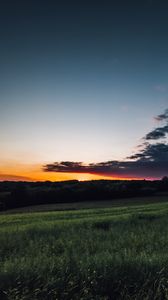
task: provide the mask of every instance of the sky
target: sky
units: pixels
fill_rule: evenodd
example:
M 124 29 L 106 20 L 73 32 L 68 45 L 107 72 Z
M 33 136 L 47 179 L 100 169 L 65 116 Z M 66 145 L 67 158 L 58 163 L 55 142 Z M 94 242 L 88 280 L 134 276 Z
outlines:
M 168 174 L 168 54 L 168 20 L 167 15 L 168 1 L 151 0 L 131 1 L 124 0 L 108 1 L 31 1 L 13 1 L 9 0 L 1 2 L 0 7 L 0 180 L 68 180 L 72 179 L 85 180 L 105 178 L 112 179 L 153 178 L 160 178 Z

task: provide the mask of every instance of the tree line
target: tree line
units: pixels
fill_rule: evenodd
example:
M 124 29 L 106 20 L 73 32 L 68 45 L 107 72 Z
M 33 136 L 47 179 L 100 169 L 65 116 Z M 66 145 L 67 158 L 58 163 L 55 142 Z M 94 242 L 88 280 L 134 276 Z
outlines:
M 168 192 L 168 177 L 163 177 L 162 180 L 149 181 L 145 180 L 134 180 L 128 181 L 124 180 L 97 180 L 80 182 L 76 180 L 61 182 L 52 182 L 48 181 L 42 182 L 16 182 L 6 181 L 0 182 L 0 210 L 5 210 L 13 208 L 26 206 L 33 205 L 45 204 L 58 203 L 63 203 L 83 201 L 113 200 L 119 198 L 128 198 L 140 196 L 145 196 L 158 195 L 158 193 L 163 193 Z

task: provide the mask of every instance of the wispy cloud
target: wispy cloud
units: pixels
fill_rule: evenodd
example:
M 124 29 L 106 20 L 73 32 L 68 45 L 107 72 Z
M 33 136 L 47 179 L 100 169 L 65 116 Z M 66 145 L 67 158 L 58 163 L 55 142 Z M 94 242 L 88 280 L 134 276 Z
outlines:
M 164 84 L 159 84 L 155 86 L 155 89 L 156 91 L 164 93 L 165 92 L 168 90 L 168 86 Z
M 163 121 L 167 124 L 161 127 L 158 127 L 153 130 L 147 134 L 145 134 L 147 135 L 143 138 L 148 141 L 149 140 L 157 140 L 161 138 L 165 138 L 168 132 L 168 109 L 166 109 L 164 113 L 159 115 L 155 117 L 155 121 L 156 120 L 159 122 Z
M 164 113 L 159 115 L 153 118 L 158 121 L 162 121 L 167 120 L 168 123 L 168 109 L 166 109 Z
M 32 181 L 32 178 L 24 176 L 15 175 L 11 174 L 0 174 L 0 181 Z

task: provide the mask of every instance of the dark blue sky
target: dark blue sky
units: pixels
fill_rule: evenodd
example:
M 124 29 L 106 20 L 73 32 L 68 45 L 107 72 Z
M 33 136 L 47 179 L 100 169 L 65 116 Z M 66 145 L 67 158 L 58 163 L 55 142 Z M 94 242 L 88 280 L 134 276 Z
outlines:
M 100 1 L 64 1 L 60 4 L 55 1 L 6 1 L 0 4 L 0 112 L 1 160 L 7 164 L 15 162 L 39 163 L 66 160 L 90 162 L 96 162 L 117 159 L 123 159 L 128 156 L 144 135 L 156 127 L 153 117 L 164 111 L 168 105 L 168 2 L 155 0 L 140 1 Z

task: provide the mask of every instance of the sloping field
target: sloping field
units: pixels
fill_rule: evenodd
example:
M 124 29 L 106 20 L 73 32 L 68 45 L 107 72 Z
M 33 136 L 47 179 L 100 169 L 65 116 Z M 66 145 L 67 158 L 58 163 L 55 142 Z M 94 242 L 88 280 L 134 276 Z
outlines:
M 105 208 L 86 209 L 71 211 L 29 213 L 0 215 L 0 299 L 24 300 L 47 299 L 120 299 L 168 299 L 168 202 L 142 204 Z
M 109 208 L 121 206 L 139 205 L 146 204 L 152 204 L 156 203 L 167 202 L 168 200 L 168 194 L 166 193 L 167 194 L 162 193 L 161 195 L 150 196 L 146 197 L 121 198 L 109 200 L 95 201 L 82 201 L 74 202 L 70 201 L 70 202 L 50 204 L 45 204 L 29 206 L 22 207 L 9 209 L 9 210 L 0 212 L 2 214 L 20 213 L 35 212 L 53 211 L 70 210 L 77 210 L 93 208 Z

